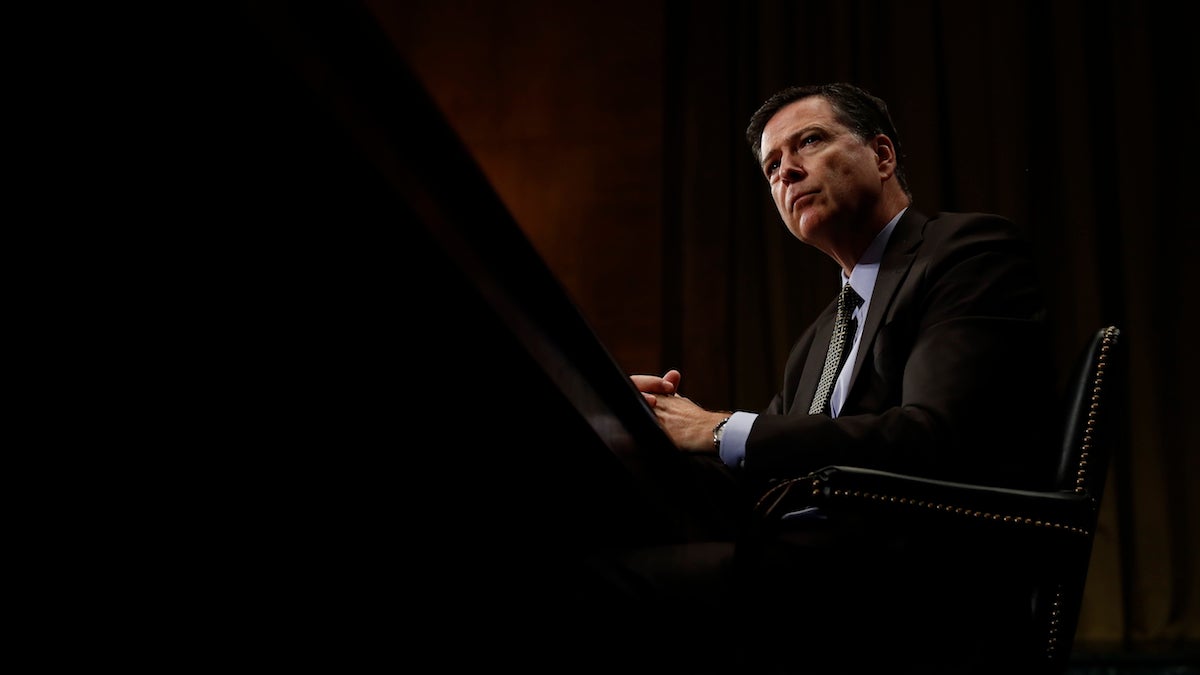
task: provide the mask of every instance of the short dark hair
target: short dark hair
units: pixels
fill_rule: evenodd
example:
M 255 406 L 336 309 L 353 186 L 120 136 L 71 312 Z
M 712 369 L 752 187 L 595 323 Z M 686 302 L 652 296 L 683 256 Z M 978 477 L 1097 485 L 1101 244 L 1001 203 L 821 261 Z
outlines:
M 896 177 L 901 188 L 911 200 L 911 193 L 904 168 L 901 149 L 901 143 L 885 101 L 852 84 L 840 82 L 815 85 L 792 86 L 779 91 L 766 100 L 751 117 L 746 136 L 756 161 L 761 161 L 761 137 L 766 124 L 782 108 L 796 101 L 812 97 L 820 97 L 829 102 L 839 123 L 845 126 L 864 142 L 880 134 L 888 136 L 896 150 Z

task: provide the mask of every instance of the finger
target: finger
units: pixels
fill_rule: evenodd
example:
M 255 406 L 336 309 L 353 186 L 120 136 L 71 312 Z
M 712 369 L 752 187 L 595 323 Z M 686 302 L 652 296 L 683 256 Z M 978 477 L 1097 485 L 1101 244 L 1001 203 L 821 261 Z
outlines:
M 670 387 L 670 391 L 673 392 L 677 390 L 681 381 L 681 372 L 675 369 L 671 369 L 665 374 L 662 379 L 664 383 Z
M 643 392 L 642 395 L 652 409 L 657 406 L 657 397 L 652 394 Z
M 661 377 L 648 375 L 632 375 L 631 379 L 638 390 L 644 393 L 669 394 L 674 390 Z

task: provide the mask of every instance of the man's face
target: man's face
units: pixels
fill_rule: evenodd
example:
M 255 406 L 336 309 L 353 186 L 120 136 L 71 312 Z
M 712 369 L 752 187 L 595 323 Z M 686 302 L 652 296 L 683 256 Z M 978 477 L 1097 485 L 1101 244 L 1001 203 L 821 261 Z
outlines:
M 839 243 L 853 236 L 851 230 L 870 219 L 872 206 L 878 201 L 884 180 L 891 173 L 879 165 L 875 139 L 864 143 L 846 127 L 837 122 L 831 105 L 822 97 L 810 97 L 792 103 L 779 110 L 767 123 L 761 137 L 761 167 L 769 183 L 774 201 L 786 227 L 800 240 L 830 254 Z

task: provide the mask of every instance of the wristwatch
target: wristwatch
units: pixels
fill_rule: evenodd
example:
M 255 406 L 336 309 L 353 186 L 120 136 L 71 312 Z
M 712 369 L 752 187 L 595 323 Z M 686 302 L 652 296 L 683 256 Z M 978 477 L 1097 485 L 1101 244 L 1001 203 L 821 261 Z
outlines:
M 719 422 L 717 424 L 713 429 L 713 441 L 714 449 L 719 455 L 720 449 L 720 444 L 723 437 L 724 428 L 730 417 L 727 416 Z

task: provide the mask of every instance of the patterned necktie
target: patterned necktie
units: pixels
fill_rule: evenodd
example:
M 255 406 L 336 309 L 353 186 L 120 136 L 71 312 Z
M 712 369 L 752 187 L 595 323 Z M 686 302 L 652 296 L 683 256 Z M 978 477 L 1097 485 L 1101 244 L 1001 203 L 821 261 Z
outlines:
M 843 366 L 848 352 L 848 342 L 852 342 L 857 323 L 851 318 L 854 311 L 864 301 L 851 287 L 849 283 L 844 283 L 838 298 L 837 312 L 833 333 L 819 382 L 809 412 L 811 414 L 829 414 L 829 402 L 837 377 Z

